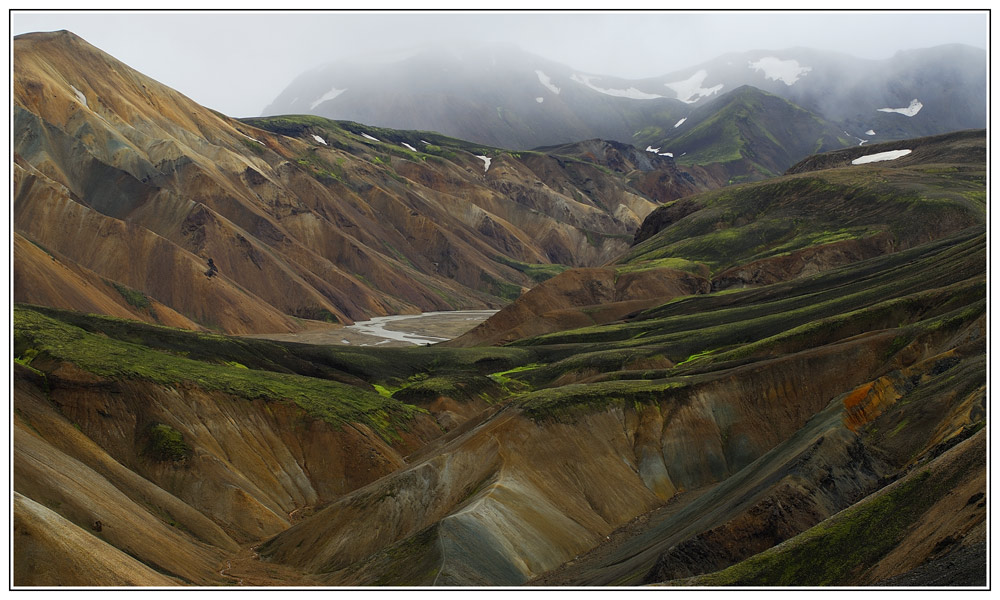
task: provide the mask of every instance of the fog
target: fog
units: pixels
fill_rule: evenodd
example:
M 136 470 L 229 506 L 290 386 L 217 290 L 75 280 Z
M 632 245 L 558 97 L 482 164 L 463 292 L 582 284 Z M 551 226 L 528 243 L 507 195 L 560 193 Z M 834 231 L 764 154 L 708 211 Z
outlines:
M 809 47 L 873 59 L 888 58 L 898 51 L 958 42 L 987 49 L 989 38 L 989 15 L 985 11 L 916 13 L 900 12 L 747 12 L 580 12 L 518 13 L 510 12 L 440 13 L 269 12 L 159 13 L 92 12 L 76 13 L 14 11 L 11 17 L 13 34 L 68 29 L 132 67 L 176 89 L 204 105 L 235 117 L 257 116 L 297 75 L 326 63 L 347 60 L 390 60 L 428 43 L 453 49 L 472 44 L 506 42 L 584 72 L 630 78 L 653 77 L 704 62 L 727 52 Z

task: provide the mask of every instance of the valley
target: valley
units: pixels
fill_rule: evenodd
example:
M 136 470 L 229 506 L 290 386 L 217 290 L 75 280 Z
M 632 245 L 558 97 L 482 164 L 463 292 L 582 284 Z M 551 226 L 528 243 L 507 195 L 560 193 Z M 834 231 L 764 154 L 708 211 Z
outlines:
M 344 344 L 364 346 L 378 346 L 389 345 L 396 346 L 425 345 L 450 340 L 463 334 L 494 314 L 496 311 L 448 311 L 425 313 L 418 315 L 399 315 L 374 318 L 368 321 L 361 321 L 346 327 L 336 328 L 330 327 L 300 333 L 284 334 L 259 334 L 246 336 L 279 341 L 289 341 L 313 344 Z
M 981 124 L 932 123 L 934 94 L 912 115 L 878 110 L 909 105 L 847 86 L 884 124 L 910 119 L 894 133 L 859 143 L 843 127 L 858 111 L 820 117 L 825 86 L 796 88 L 795 102 L 775 93 L 848 64 L 817 53 L 748 56 L 642 82 L 585 76 L 522 54 L 483 70 L 527 72 L 534 96 L 500 114 L 507 126 L 489 131 L 486 117 L 464 121 L 483 135 L 474 141 L 432 131 L 436 120 L 405 121 L 419 112 L 365 101 L 324 76 L 298 82 L 278 97 L 368 110 L 339 120 L 277 108 L 266 117 L 231 119 L 132 69 L 69 31 L 20 35 L 13 41 L 12 582 L 16 588 L 109 587 L 611 587 L 988 586 L 988 135 Z M 559 102 L 605 117 L 606 131 L 564 112 L 528 118 L 526 112 Z M 915 52 L 889 81 L 894 90 L 921 73 Z M 454 67 L 436 81 L 476 87 L 468 68 Z M 947 47 L 946 57 L 973 56 L 954 78 L 973 77 L 978 53 Z M 399 124 L 376 123 L 382 109 L 397 112 Z M 349 90 L 372 83 L 358 70 Z M 534 138 L 550 129 L 566 139 Z

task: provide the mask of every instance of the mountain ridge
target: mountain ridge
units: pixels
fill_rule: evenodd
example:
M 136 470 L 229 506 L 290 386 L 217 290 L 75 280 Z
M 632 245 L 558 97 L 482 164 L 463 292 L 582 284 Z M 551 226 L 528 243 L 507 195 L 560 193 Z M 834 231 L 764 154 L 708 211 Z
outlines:
M 606 261 L 625 248 L 640 220 L 662 199 L 715 183 L 685 176 L 667 159 L 638 184 L 600 164 L 533 153 L 516 153 L 425 132 L 407 132 L 299 116 L 239 121 L 211 111 L 128 68 L 69 32 L 18 36 L 14 42 L 15 232 L 56 256 L 110 282 L 99 292 L 79 281 L 73 295 L 60 299 L 19 272 L 16 300 L 80 308 L 97 306 L 85 296 L 98 292 L 132 315 L 156 322 L 160 313 L 145 306 L 167 306 L 180 314 L 169 322 L 241 333 L 295 331 L 309 325 L 301 320 L 346 324 L 372 315 L 456 308 L 486 308 L 508 301 L 534 280 L 510 264 L 592 264 Z M 68 236 L 55 228 L 69 214 L 83 226 Z M 104 251 L 88 250 L 87 239 L 99 239 Z M 217 270 L 206 276 L 210 258 Z M 50 263 L 34 261 L 43 272 Z

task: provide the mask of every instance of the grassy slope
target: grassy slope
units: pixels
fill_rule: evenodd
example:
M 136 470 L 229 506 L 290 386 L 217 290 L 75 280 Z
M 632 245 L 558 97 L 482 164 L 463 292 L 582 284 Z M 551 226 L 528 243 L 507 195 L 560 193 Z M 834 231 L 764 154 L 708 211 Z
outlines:
M 590 373 L 591 383 L 551 387 L 523 397 L 524 408 L 531 414 L 542 417 L 574 407 L 598 408 L 615 401 L 640 401 L 682 386 L 706 373 L 828 344 L 870 331 L 888 329 L 897 333 L 896 351 L 925 332 L 944 327 L 954 331 L 980 317 L 985 310 L 985 237 L 980 228 L 903 252 L 872 259 L 815 276 L 758 289 L 694 296 L 673 301 L 623 323 L 579 329 L 519 341 L 517 345 L 536 349 L 547 364 L 512 376 L 534 386 L 550 386 L 569 373 Z M 631 362 L 665 357 L 677 365 L 668 369 L 628 368 Z
M 919 167 L 886 172 L 879 169 L 854 167 L 784 177 L 767 182 L 733 187 L 692 197 L 702 208 L 634 247 L 618 262 L 627 264 L 675 257 L 705 263 L 716 273 L 729 267 L 835 241 L 868 237 L 883 232 L 891 233 L 899 245 L 905 247 L 937 237 L 934 230 L 951 225 L 956 229 L 985 221 L 984 170 L 943 171 L 939 168 Z
M 673 153 L 678 164 L 687 165 L 731 164 L 734 170 L 744 172 L 743 176 L 753 179 L 780 174 L 800 156 L 849 145 L 851 141 L 845 137 L 840 137 L 835 127 L 813 114 L 783 99 L 750 87 L 746 87 L 735 91 L 712 104 L 696 111 L 688 118 L 693 125 L 680 130 L 669 129 L 665 138 L 649 141 Z
M 99 377 L 116 380 L 142 380 L 170 386 L 187 382 L 208 390 L 217 390 L 243 398 L 293 402 L 310 415 L 336 425 L 361 421 L 388 440 L 421 409 L 393 398 L 384 391 L 431 379 L 433 375 L 458 373 L 485 386 L 491 381 L 485 371 L 502 370 L 525 361 L 530 353 L 515 349 L 385 349 L 378 351 L 332 348 L 206 334 L 54 309 L 19 305 L 14 308 L 14 360 L 43 373 L 66 361 Z M 364 380 L 385 384 L 375 388 Z

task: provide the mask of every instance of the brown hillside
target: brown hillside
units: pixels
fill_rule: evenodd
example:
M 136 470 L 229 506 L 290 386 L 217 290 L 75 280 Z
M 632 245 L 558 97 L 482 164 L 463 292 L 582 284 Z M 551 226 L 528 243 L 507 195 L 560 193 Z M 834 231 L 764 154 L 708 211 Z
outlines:
M 344 323 L 372 315 L 500 306 L 534 281 L 510 265 L 560 263 L 575 266 L 602 264 L 622 252 L 643 218 L 673 189 L 670 182 L 679 177 L 671 162 L 651 168 L 637 188 L 630 183 L 631 173 L 616 173 L 598 164 L 534 153 L 512 154 L 430 134 L 421 152 L 408 151 L 424 134 L 369 129 L 327 121 L 255 120 L 263 129 L 218 114 L 122 64 L 71 33 L 61 32 L 20 35 L 14 42 L 14 74 L 15 230 L 27 240 L 57 253 L 68 267 L 71 263 L 167 306 L 192 323 L 236 333 L 292 331 L 302 326 L 293 317 Z M 27 272 L 18 274 L 24 300 L 46 298 L 42 288 Z M 85 311 L 106 305 L 106 301 L 75 295 L 71 306 Z M 219 271 L 210 279 L 204 275 L 210 257 Z M 478 153 L 493 157 L 488 171 Z

